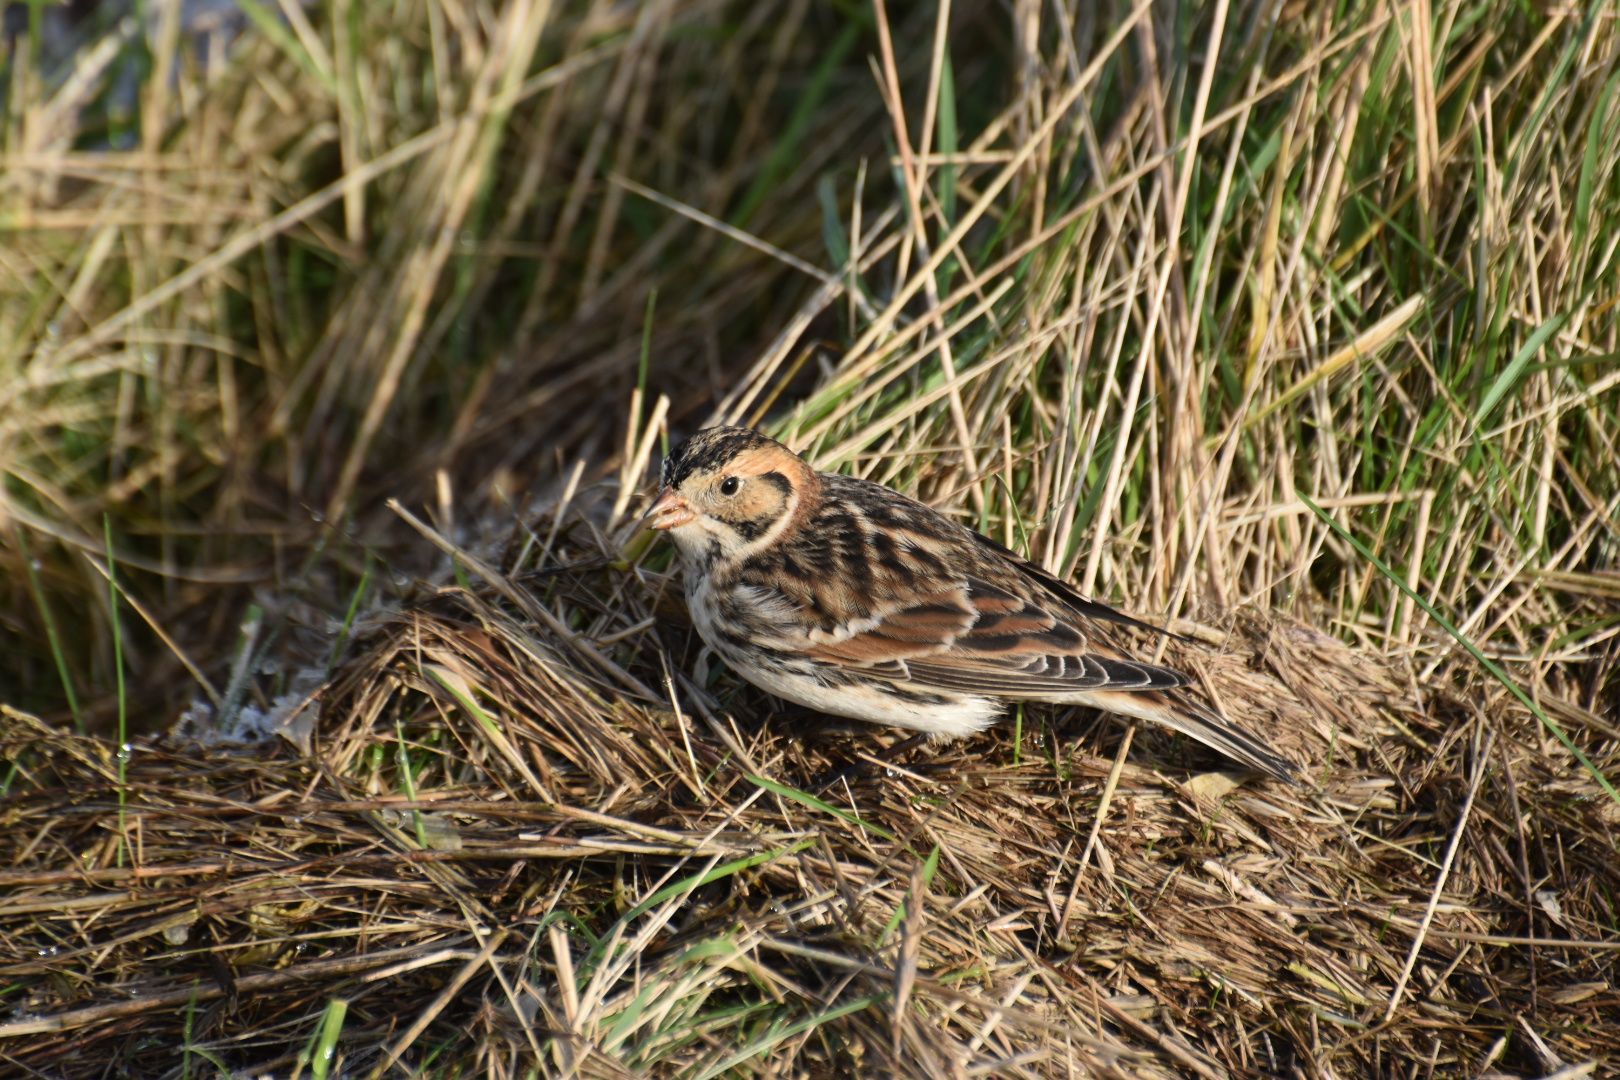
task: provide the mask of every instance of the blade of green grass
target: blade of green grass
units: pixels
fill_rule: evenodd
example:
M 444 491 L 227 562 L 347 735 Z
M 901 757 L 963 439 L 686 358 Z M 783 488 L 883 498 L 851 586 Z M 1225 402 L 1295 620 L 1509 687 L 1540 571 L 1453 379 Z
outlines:
M 1567 316 L 1560 312 L 1536 329 L 1500 373 L 1482 399 L 1474 414 L 1474 423 L 1476 428 L 1483 426 L 1499 403 L 1518 383 L 1548 340 L 1561 329 L 1567 320 Z
M 785 1040 L 837 1019 L 868 1008 L 888 998 L 891 994 L 884 992 L 861 997 L 770 1032 L 700 1074 L 697 1080 L 709 1080 L 765 1053 Z
M 1590 233 L 1594 191 L 1599 183 L 1602 156 L 1612 150 L 1612 142 L 1607 133 L 1610 105 L 1617 84 L 1620 80 L 1620 72 L 1615 72 L 1606 82 L 1593 108 L 1587 132 L 1586 144 L 1576 191 L 1573 231 L 1576 244 L 1580 244 Z
M 795 108 L 756 178 L 740 200 L 737 209 L 728 217 L 732 225 L 745 229 L 754 215 L 765 203 L 784 175 L 796 165 L 802 153 L 802 143 L 811 130 L 817 111 L 833 86 L 833 79 L 865 31 L 867 23 L 864 12 L 846 23 L 800 91 Z
M 331 94 L 337 94 L 337 81 L 332 72 L 323 66 L 287 28 L 284 20 L 280 14 L 271 10 L 259 0 L 237 0 L 237 5 L 260 33 Z
M 1539 721 L 1581 764 L 1610 798 L 1620 805 L 1620 792 L 1566 733 L 1518 684 L 1503 668 L 1488 657 L 1429 601 L 1409 587 L 1403 576 L 1390 567 L 1303 492 L 1296 489 L 1296 496 L 1329 528 L 1429 615 L 1489 673 L 1514 695 Z
M 889 937 L 906 917 L 908 900 L 903 900 L 896 908 L 878 938 L 879 947 L 886 943 Z M 937 872 L 941 854 L 941 847 L 936 843 L 924 862 L 922 880 L 925 888 L 931 884 Z
M 14 534 L 33 598 L 46 632 L 47 640 L 77 732 L 85 733 L 86 726 L 54 616 L 40 581 L 38 570 L 26 537 L 26 530 L 14 524 Z
M 805 839 L 789 845 L 756 854 L 716 866 L 705 872 L 688 877 L 664 887 L 636 905 L 621 918 L 621 922 L 628 923 L 667 900 L 738 873 L 805 850 L 815 843 L 815 839 Z
M 328 1000 L 317 1025 L 308 1042 L 297 1055 L 294 1076 L 299 1074 L 307 1066 L 315 1080 L 326 1080 L 331 1075 L 338 1045 L 350 1003 L 344 998 L 333 997 Z
M 763 789 L 810 808 L 830 814 L 844 821 L 891 841 L 897 839 L 892 832 L 883 827 L 867 821 L 853 813 L 834 806 L 804 791 L 758 776 L 750 774 L 745 778 Z
M 118 613 L 119 589 L 117 582 L 117 567 L 110 515 L 104 514 L 104 539 L 106 551 L 110 614 L 109 619 L 113 640 L 117 706 L 117 766 L 119 809 L 119 831 L 118 866 L 122 867 L 127 845 L 125 816 L 127 799 L 127 772 L 129 753 L 127 722 L 128 714 L 121 623 Z
M 328 657 L 327 668 L 329 672 L 334 669 L 347 644 L 360 606 L 368 591 L 372 576 L 372 557 L 369 550 L 366 554 L 361 577 L 352 595 L 339 631 L 335 636 L 332 649 Z

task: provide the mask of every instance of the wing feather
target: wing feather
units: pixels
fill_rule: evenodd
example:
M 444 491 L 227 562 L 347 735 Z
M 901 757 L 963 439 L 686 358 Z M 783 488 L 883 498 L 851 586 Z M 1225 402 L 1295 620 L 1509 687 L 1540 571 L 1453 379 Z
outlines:
M 1170 668 L 1127 659 L 1081 630 L 1080 619 L 1063 604 L 1042 604 L 1040 596 L 1021 596 L 1007 588 L 972 577 L 950 592 L 935 592 L 872 615 L 841 638 L 811 646 L 809 654 L 824 662 L 861 667 L 880 677 L 936 688 L 1030 700 L 1059 697 L 1081 691 L 1172 689 L 1186 684 L 1186 678 Z

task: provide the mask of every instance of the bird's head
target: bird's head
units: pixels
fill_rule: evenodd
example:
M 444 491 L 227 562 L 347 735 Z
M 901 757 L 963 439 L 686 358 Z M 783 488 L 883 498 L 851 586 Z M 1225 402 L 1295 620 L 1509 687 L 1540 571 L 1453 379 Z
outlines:
M 781 538 L 814 496 L 818 481 L 813 470 L 787 447 L 752 430 L 738 427 L 716 427 L 702 430 L 674 448 L 664 463 L 660 496 L 649 512 L 650 527 L 667 531 L 685 557 L 731 560 L 763 548 Z

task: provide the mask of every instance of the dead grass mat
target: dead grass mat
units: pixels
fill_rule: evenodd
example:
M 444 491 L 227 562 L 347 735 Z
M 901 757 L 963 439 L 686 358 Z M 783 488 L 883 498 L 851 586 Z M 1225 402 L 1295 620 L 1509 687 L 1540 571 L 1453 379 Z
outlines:
M 120 775 L 115 748 L 8 712 L 2 749 L 15 769 L 4 809 L 1 920 L 8 1007 L 0 1023 L 0 1062 L 48 1076 L 178 1075 L 201 1064 L 309 1076 L 299 1059 L 331 998 L 348 1003 L 339 1048 L 344 1075 L 431 1066 L 434 1075 L 713 1073 L 1100 1076 L 1539 1074 L 1620 1062 L 1616 809 L 1555 743 L 1498 692 L 1420 693 L 1398 671 L 1297 624 L 1232 618 L 1224 648 L 1182 652 L 1228 709 L 1310 765 L 1311 787 L 1229 783 L 1195 747 L 1071 714 L 1034 716 L 959 745 L 875 764 L 879 729 L 842 731 L 793 713 L 749 726 L 767 702 L 720 679 L 712 694 L 691 684 L 691 634 L 654 612 L 652 592 L 622 572 L 531 579 L 527 592 L 560 616 L 552 633 L 486 591 L 445 590 L 369 626 L 317 700 L 323 717 L 308 755 L 286 743 L 251 749 L 139 744 Z M 1562 720 L 1601 768 L 1615 774 L 1613 729 L 1567 706 Z M 664 687 L 669 666 L 681 712 L 631 689 Z

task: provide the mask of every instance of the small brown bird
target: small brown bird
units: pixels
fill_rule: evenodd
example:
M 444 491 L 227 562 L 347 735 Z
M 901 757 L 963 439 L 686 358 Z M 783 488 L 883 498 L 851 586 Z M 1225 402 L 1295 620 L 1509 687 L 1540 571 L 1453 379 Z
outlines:
M 1043 569 L 912 499 L 870 481 L 817 472 L 782 444 L 746 428 L 718 427 L 701 431 L 677 447 L 663 464 L 663 490 L 649 513 L 651 527 L 668 531 L 679 551 L 686 600 L 701 638 L 745 680 L 784 699 L 834 715 L 898 726 L 949 738 L 977 732 L 995 721 L 1009 701 L 1041 701 L 1086 706 L 1159 723 L 1206 744 L 1254 771 L 1293 782 L 1297 768 L 1257 738 L 1196 699 L 1179 671 L 1130 658 L 1108 636 L 1107 623 L 1151 628 L 1079 593 Z

